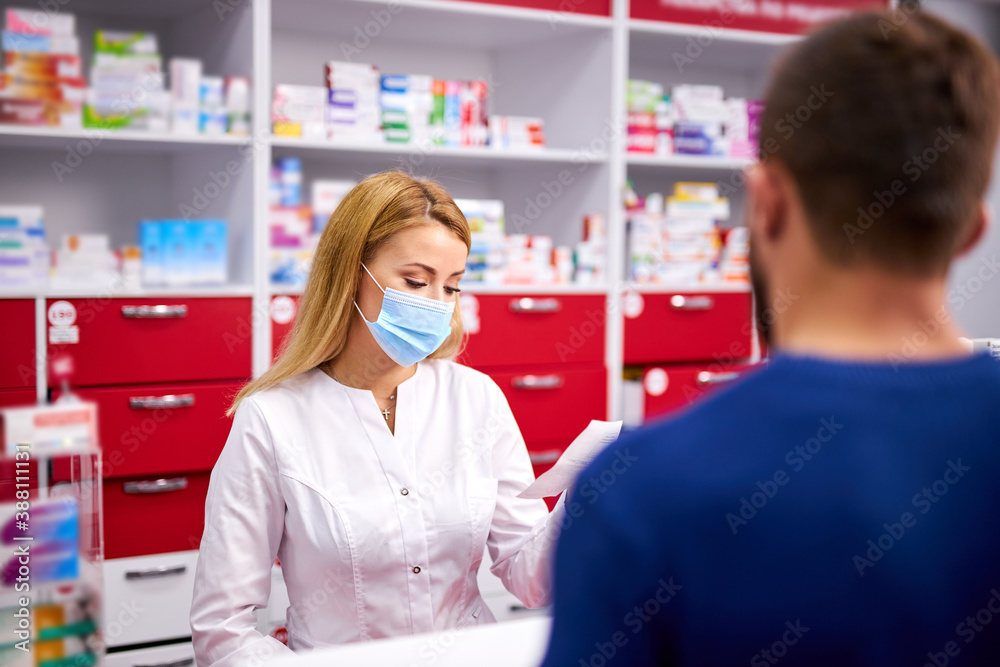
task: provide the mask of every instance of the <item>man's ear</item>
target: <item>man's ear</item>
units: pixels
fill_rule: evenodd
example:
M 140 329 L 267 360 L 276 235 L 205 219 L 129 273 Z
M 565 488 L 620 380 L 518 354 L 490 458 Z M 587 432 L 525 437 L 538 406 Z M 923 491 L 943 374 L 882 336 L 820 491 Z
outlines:
M 776 240 L 785 230 L 788 207 L 788 188 L 792 186 L 789 176 L 780 166 L 772 162 L 764 162 L 754 166 L 749 170 L 746 183 L 748 200 L 748 218 L 746 223 L 752 237 L 769 240 Z
M 980 206 L 974 223 L 967 237 L 959 247 L 954 257 L 960 257 L 969 253 L 982 241 L 989 229 L 992 223 L 992 208 L 985 202 Z

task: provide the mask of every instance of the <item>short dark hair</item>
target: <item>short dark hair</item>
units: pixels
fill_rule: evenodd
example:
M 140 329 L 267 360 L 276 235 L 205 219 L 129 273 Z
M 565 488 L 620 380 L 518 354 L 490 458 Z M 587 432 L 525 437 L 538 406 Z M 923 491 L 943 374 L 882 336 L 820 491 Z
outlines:
M 1000 124 L 1000 68 L 994 55 L 972 36 L 907 4 L 893 11 L 861 13 L 826 26 L 789 49 L 777 63 L 766 99 L 760 134 L 760 159 L 777 160 L 788 169 L 799 190 L 814 239 L 828 258 L 840 266 L 868 265 L 912 275 L 927 276 L 942 273 L 970 234 L 989 180 Z

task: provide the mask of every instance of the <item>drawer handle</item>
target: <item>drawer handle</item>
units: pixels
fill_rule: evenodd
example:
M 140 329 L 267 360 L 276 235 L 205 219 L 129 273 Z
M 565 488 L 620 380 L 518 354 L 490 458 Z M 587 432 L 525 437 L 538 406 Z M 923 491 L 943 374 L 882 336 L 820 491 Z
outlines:
M 728 383 L 739 378 L 741 375 L 737 372 L 729 372 L 715 373 L 706 371 L 698 372 L 697 379 L 697 383 L 700 385 L 711 385 Z
M 553 298 L 544 298 L 542 299 L 527 297 L 511 300 L 509 306 L 511 311 L 517 313 L 551 313 L 561 311 L 561 303 L 559 299 Z
M 562 450 L 556 449 L 537 452 L 529 452 L 529 456 L 531 463 L 535 465 L 553 463 L 558 460 L 562 453 Z
M 194 394 L 178 394 L 174 395 L 136 397 L 129 397 L 129 407 L 132 409 L 144 409 L 148 410 L 166 408 L 175 408 L 190 407 L 194 405 L 195 401 Z
M 164 493 L 181 490 L 187 488 L 187 478 L 181 477 L 172 479 L 163 479 L 133 482 L 124 482 L 123 487 L 124 493 L 138 495 Z
M 563 376 L 556 374 L 548 375 L 528 375 L 515 377 L 512 381 L 513 387 L 518 389 L 533 390 L 542 390 L 560 388 L 563 384 Z
M 709 296 L 695 296 L 673 295 L 670 300 L 671 307 L 677 310 L 709 310 L 713 308 L 714 304 L 713 298 Z
M 194 657 L 190 657 L 178 660 L 156 663 L 147 663 L 149 664 L 141 663 L 133 664 L 133 667 L 187 667 L 194 664 Z
M 126 571 L 125 576 L 126 580 L 157 578 L 176 575 L 180 575 L 186 572 L 186 565 L 180 565 L 176 566 L 164 566 L 141 570 L 132 570 Z M 164 663 L 167 664 L 175 664 L 173 663 Z
M 510 612 L 518 613 L 523 612 L 533 611 L 526 606 L 517 604 L 512 604 L 514 605 L 510 605 Z
M 184 318 L 187 314 L 187 307 L 184 303 L 177 305 L 157 305 L 153 306 L 147 305 L 128 305 L 122 306 L 121 310 L 123 317 L 131 319 L 155 319 Z

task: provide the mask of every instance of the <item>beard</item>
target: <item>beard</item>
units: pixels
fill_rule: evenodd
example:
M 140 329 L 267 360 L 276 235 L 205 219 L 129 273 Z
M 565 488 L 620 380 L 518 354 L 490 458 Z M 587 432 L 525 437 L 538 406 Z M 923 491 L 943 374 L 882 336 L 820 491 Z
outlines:
M 754 322 L 760 338 L 770 351 L 772 347 L 771 325 L 773 317 L 768 286 L 759 258 L 755 252 L 755 245 L 751 239 L 748 256 L 750 277 L 754 299 Z

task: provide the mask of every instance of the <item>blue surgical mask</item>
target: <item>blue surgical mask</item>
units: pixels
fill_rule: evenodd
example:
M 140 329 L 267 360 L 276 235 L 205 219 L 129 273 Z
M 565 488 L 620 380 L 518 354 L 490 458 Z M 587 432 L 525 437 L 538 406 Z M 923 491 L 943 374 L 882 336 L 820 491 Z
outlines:
M 410 366 L 426 358 L 440 347 L 451 333 L 451 322 L 455 304 L 443 302 L 398 291 L 391 288 L 383 289 L 363 263 L 364 269 L 384 294 L 381 310 L 375 322 L 368 322 L 355 301 L 355 306 L 376 341 L 387 355 L 400 366 Z

